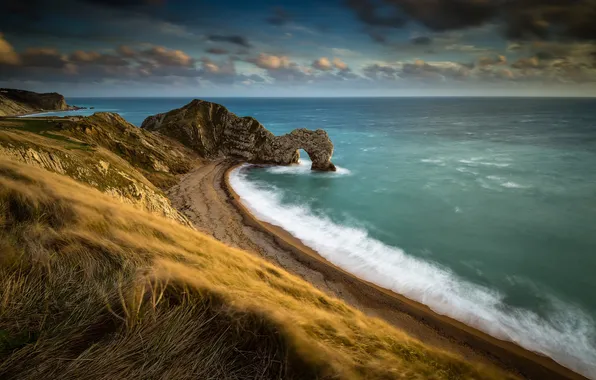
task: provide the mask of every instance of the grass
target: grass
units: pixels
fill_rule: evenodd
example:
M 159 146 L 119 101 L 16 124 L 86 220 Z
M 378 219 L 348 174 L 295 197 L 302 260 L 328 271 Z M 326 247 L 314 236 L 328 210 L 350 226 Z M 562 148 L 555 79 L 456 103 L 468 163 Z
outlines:
M 73 139 L 57 133 L 61 131 L 63 123 L 71 123 L 67 120 L 55 119 L 14 118 L 2 118 L 0 121 L 0 128 L 7 130 L 15 130 L 33 133 L 64 143 L 65 149 L 71 150 L 76 149 L 88 151 L 95 151 L 93 145 Z
M 461 358 L 425 345 L 377 319 L 369 318 L 339 300 L 329 297 L 302 280 L 246 252 L 228 247 L 192 229 L 117 201 L 96 190 L 61 175 L 0 158 L 0 379 L 62 378 L 67 379 L 450 379 L 496 379 L 509 377 L 497 369 L 468 362 Z

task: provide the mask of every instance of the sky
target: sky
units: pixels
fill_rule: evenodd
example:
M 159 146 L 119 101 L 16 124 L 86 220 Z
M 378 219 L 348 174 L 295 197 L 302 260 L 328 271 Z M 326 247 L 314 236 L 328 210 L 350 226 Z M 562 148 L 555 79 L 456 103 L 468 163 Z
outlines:
M 596 96 L 596 0 L 216 0 L 0 0 L 0 87 L 18 88 L 42 92 L 59 92 L 67 96 L 385 96 Z

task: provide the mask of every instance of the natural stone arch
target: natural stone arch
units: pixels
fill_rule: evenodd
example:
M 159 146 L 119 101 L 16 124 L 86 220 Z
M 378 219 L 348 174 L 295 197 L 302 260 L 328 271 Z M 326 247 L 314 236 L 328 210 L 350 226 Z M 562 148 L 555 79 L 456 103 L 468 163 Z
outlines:
M 277 161 L 276 163 L 286 165 L 298 162 L 300 155 L 298 150 L 302 149 L 307 153 L 312 162 L 311 169 L 322 171 L 336 171 L 335 165 L 330 161 L 333 154 L 334 147 L 326 132 L 320 129 L 313 131 L 304 128 L 297 129 L 288 134 L 282 136 L 278 136 L 271 140 L 272 149 L 268 149 L 264 146 L 263 153 L 267 153 L 263 161 Z
M 229 111 L 221 105 L 200 100 L 195 100 L 181 108 L 166 113 L 148 117 L 143 123 L 141 128 L 160 133 L 175 139 L 192 149 L 198 152 L 201 156 L 209 159 L 232 158 L 245 162 L 284 165 L 297 163 L 299 159 L 299 149 L 304 149 L 312 160 L 311 170 L 330 171 L 337 170 L 331 161 L 333 150 L 333 145 L 326 132 L 322 130 L 297 129 L 288 134 L 281 136 L 275 136 L 252 117 L 239 117 Z

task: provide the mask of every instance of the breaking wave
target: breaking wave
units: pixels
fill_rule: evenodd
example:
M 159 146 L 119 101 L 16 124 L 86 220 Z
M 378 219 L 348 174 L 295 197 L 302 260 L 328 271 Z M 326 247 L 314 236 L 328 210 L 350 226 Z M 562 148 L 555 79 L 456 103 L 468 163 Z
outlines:
M 361 278 L 427 305 L 437 313 L 451 317 L 500 339 L 514 342 L 528 349 L 548 356 L 569 368 L 592 378 L 596 378 L 596 330 L 594 320 L 580 308 L 549 296 L 545 294 L 553 311 L 543 317 L 534 312 L 506 304 L 504 295 L 497 291 L 463 280 L 447 268 L 438 265 L 407 254 L 404 250 L 386 244 L 369 236 L 367 229 L 338 224 L 302 205 L 294 204 L 282 204 L 282 190 L 265 183 L 246 179 L 245 165 L 231 172 L 230 183 L 241 198 L 242 203 L 259 219 L 283 228 L 331 262 Z M 274 173 L 286 173 L 303 174 L 311 165 L 305 161 L 299 166 L 264 169 Z
M 351 173 L 348 169 L 340 167 L 336 167 L 337 171 L 335 172 L 314 173 L 311 169 L 312 162 L 310 160 L 301 158 L 297 164 L 286 166 L 273 166 L 266 168 L 266 171 L 273 174 L 277 174 L 310 175 L 314 174 L 316 175 L 333 176 L 350 175 Z

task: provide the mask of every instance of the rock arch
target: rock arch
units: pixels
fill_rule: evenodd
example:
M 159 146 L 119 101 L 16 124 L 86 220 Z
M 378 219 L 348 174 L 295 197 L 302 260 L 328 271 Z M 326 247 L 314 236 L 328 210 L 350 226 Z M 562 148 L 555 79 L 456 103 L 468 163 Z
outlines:
M 311 170 L 328 171 L 336 171 L 335 165 L 330 161 L 334 150 L 333 145 L 326 132 L 320 129 L 314 131 L 302 128 L 297 129 L 286 135 L 276 136 L 259 123 L 256 119 L 249 117 L 239 117 L 229 111 L 221 105 L 200 100 L 194 100 L 182 108 L 149 117 L 143 122 L 141 128 L 157 132 L 177 140 L 197 152 L 203 157 L 210 159 L 225 158 L 233 158 L 245 162 L 267 164 L 288 165 L 299 162 L 299 149 L 304 149 L 312 160 Z
M 311 169 L 321 171 L 336 171 L 335 165 L 330 161 L 333 154 L 334 147 L 326 131 L 319 129 L 314 131 L 302 128 L 294 130 L 290 133 L 282 136 L 276 136 L 268 142 L 270 146 L 264 146 L 262 150 L 258 153 L 256 159 L 257 161 L 270 162 L 283 165 L 297 163 L 300 157 L 299 150 L 302 149 L 308 154 L 312 162 Z

